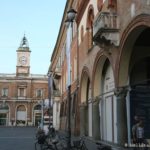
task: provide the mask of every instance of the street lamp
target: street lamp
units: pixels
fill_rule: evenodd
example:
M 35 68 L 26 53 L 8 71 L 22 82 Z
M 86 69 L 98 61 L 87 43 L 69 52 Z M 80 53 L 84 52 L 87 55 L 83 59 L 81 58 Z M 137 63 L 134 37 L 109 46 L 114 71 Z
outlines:
M 70 36 L 71 34 L 69 28 L 70 30 L 70 23 L 71 25 L 71 30 L 73 26 L 73 22 L 75 18 L 77 12 L 72 8 L 67 12 L 67 18 L 65 22 L 66 23 L 67 31 L 67 55 L 68 55 L 67 59 L 68 63 L 67 61 L 68 67 L 67 65 L 68 75 L 68 110 L 67 108 L 68 113 L 66 114 L 68 114 L 67 118 L 68 122 L 68 128 L 67 126 L 68 131 L 68 135 L 67 148 L 70 149 L 71 147 L 71 117 L 70 119 L 71 115 L 71 111 L 70 113 L 71 107 L 71 88 L 70 73 L 70 50 L 71 40 L 70 42 L 71 37 Z
M 51 107 L 52 101 L 51 102 L 52 92 L 52 72 L 49 72 L 48 75 L 48 92 L 49 106 L 49 112 L 48 110 L 49 118 L 49 130 L 51 126 L 52 109 L 52 105 Z
M 41 122 L 42 128 L 43 130 L 44 119 L 43 121 L 44 117 L 44 102 L 45 101 L 41 100 L 37 102 L 39 103 L 38 104 L 42 105 L 41 106 Z

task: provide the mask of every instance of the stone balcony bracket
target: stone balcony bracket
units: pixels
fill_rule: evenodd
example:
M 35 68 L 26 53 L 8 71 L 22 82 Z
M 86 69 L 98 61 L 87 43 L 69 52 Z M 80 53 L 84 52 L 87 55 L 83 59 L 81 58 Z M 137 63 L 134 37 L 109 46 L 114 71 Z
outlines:
M 61 73 L 62 69 L 61 67 L 56 67 L 55 71 L 54 72 L 54 76 L 53 74 L 54 78 L 59 79 L 61 77 Z

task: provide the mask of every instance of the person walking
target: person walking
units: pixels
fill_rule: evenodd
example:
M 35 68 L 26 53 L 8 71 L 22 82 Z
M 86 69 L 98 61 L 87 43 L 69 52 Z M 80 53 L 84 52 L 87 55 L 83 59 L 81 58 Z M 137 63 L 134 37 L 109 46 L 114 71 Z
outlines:
M 139 146 L 140 145 L 144 142 L 144 127 L 143 122 L 141 119 L 137 125 L 136 130 L 136 142 Z
M 143 150 L 148 150 L 148 143 L 144 136 L 144 124 L 143 120 L 138 117 L 139 118 L 136 118 L 134 119 L 138 122 L 134 125 L 133 125 L 132 129 L 133 139 L 133 143 L 135 144 L 135 148 L 133 149 L 138 149 L 138 147 L 141 147 L 145 149 Z
M 137 143 L 137 139 L 136 134 L 137 136 L 136 132 L 138 124 L 140 120 L 139 116 L 135 115 L 134 118 L 134 123 L 132 127 L 132 132 L 133 144 L 136 144 Z

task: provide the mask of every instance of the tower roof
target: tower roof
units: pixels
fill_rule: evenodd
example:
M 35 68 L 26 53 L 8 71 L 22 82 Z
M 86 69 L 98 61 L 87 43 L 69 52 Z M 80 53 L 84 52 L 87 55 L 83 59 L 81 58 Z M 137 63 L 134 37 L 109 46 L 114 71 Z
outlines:
M 28 41 L 25 35 L 25 33 L 22 39 L 18 50 L 25 51 L 29 51 L 29 46 Z
M 24 38 L 23 36 L 22 40 L 20 44 L 20 47 L 29 47 L 29 45 L 26 37 L 25 36 L 24 34 Z

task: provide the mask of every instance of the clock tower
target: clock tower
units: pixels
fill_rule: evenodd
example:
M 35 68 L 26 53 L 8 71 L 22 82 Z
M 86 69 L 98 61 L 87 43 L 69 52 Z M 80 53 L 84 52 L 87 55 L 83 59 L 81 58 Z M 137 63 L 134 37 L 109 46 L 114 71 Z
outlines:
M 25 34 L 21 42 L 20 46 L 17 51 L 17 59 L 16 74 L 18 76 L 28 76 L 30 73 L 30 55 L 31 51 L 30 51 L 27 39 L 25 36 Z

